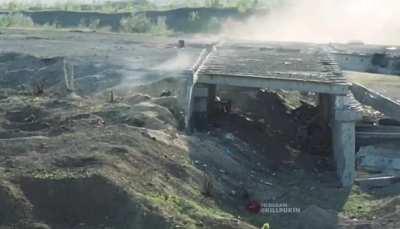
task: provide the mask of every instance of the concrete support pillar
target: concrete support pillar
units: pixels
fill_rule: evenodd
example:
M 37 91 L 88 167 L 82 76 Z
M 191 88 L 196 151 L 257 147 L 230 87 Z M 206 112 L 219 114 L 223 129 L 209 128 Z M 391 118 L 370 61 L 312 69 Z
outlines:
M 349 122 L 335 121 L 332 129 L 333 133 L 333 150 L 336 163 L 337 171 L 337 175 L 342 185 L 346 187 L 351 186 L 354 180 L 356 174 L 355 169 L 355 122 Z
M 187 129 L 190 133 L 194 130 L 203 131 L 207 130 L 208 126 L 208 117 L 209 109 L 213 109 L 213 102 L 215 95 L 212 98 L 211 94 L 215 94 L 215 85 L 201 84 L 194 84 L 191 89 L 189 100 L 188 108 L 187 123 Z
M 346 107 L 345 100 L 345 96 L 332 96 L 331 100 L 332 102 L 332 118 L 331 122 L 332 134 L 332 138 L 334 157 L 336 162 L 337 172 L 338 177 L 341 183 L 345 188 L 352 185 L 356 174 L 355 165 L 355 125 L 358 120 L 360 120 L 361 116 L 359 113 L 352 110 Z
M 185 108 L 185 128 L 187 133 L 190 134 L 192 131 L 191 118 L 192 120 L 192 105 L 193 101 L 192 94 L 194 86 L 193 83 L 193 79 L 194 77 L 192 72 L 191 72 L 187 74 L 186 78 L 186 82 L 185 101 L 186 99 Z

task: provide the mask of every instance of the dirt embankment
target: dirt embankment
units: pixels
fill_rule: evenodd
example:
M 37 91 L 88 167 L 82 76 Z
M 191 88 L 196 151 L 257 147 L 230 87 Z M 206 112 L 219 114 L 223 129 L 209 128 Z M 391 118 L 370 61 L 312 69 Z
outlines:
M 237 109 L 230 114 L 221 116 L 207 132 L 188 136 L 181 130 L 183 117 L 179 99 L 181 95 L 182 79 L 165 79 L 149 85 L 138 86 L 124 91 L 112 84 L 113 90 L 105 90 L 109 87 L 96 87 L 89 93 L 82 93 L 78 90 L 85 81 L 78 81 L 74 88 L 68 88 L 69 70 L 64 70 L 63 58 L 46 59 L 7 53 L 0 65 L 1 70 L 8 69 L 0 74 L 0 171 L 0 228 L 21 228 L 86 229 L 109 228 L 121 229 L 136 228 L 258 228 L 267 222 L 274 228 L 303 228 L 313 222 L 314 228 L 355 228 L 361 223 L 372 225 L 369 213 L 374 212 L 388 217 L 385 223 L 394 221 L 386 212 L 397 204 L 396 200 L 372 207 L 375 200 L 372 195 L 364 193 L 356 188 L 348 190 L 339 187 L 329 154 L 311 154 L 304 139 L 295 139 L 299 127 L 306 125 L 302 120 L 312 119 L 316 107 L 299 103 L 300 95 L 287 93 L 265 92 L 242 95 L 233 108 Z M 291 207 L 300 209 L 305 214 L 279 214 L 255 212 L 254 205 L 265 203 L 284 203 Z M 172 91 L 170 96 L 160 97 L 162 90 Z M 33 82 L 42 82 L 40 91 Z M 37 71 L 42 74 L 30 74 Z M 18 74 L 12 69 L 18 69 Z M 9 67 L 16 64 L 16 68 Z
M 202 172 L 194 166 L 189 156 L 191 148 L 190 143 L 178 131 L 178 122 L 172 111 L 177 98 L 154 98 L 138 95 L 115 102 L 96 102 L 81 98 L 65 99 L 45 95 L 35 97 L 10 94 L 1 100 L 1 133 L 0 145 L 1 149 L 0 164 L 2 175 L 0 203 L 8 207 L 8 211 L 1 211 L 1 224 L 21 228 L 31 228 L 34 223 L 46 224 L 51 228 L 146 228 L 171 228 L 176 225 L 193 227 L 197 224 L 212 225 L 224 225 L 228 228 L 252 228 L 245 223 L 235 226 L 233 217 L 219 209 L 213 200 L 207 200 L 202 204 Z
M 220 207 L 216 201 L 202 194 L 205 175 L 190 158 L 194 151 L 203 151 L 195 142 L 200 141 L 197 137 L 189 138 L 179 131 L 182 126 L 182 112 L 174 93 L 167 97 L 151 96 L 139 93 L 147 91 L 150 95 L 161 93 L 142 86 L 122 95 L 116 94 L 111 96 L 111 91 L 100 93 L 102 89 L 93 90 L 90 95 L 80 95 L 79 90 L 68 87 L 63 58 L 45 59 L 16 54 L 4 54 L 2 63 L 0 109 L 0 206 L 0 228 L 58 228 L 62 229 L 79 228 L 198 228 L 255 228 L 245 222 L 238 223 L 234 216 Z M 168 88 L 169 80 L 158 82 Z M 39 91 L 37 89 L 36 81 L 41 82 Z M 224 186 L 217 181 L 215 186 Z

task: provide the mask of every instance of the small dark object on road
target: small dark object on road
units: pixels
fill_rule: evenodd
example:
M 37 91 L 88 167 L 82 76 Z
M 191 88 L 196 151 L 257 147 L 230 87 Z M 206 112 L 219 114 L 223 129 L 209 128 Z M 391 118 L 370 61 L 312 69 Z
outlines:
M 96 127 L 99 128 L 106 126 L 105 125 L 105 121 L 101 119 L 97 119 L 96 123 Z
M 172 95 L 172 92 L 168 90 L 163 90 L 163 91 L 160 96 L 161 97 L 168 97 Z
M 185 46 L 185 41 L 183 40 L 179 40 L 178 43 L 178 48 L 184 48 Z
M 34 82 L 32 88 L 33 86 L 33 95 L 36 96 L 40 96 L 44 94 L 45 83 L 42 81 L 38 81 L 40 82 Z

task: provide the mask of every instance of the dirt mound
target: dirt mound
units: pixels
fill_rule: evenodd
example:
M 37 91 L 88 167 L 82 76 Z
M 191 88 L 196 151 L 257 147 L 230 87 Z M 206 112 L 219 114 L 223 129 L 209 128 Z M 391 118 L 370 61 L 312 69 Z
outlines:
M 133 94 L 135 95 L 131 95 L 124 97 L 124 102 L 130 105 L 134 105 L 142 102 L 148 101 L 152 98 L 150 96 L 142 94 Z
M 181 102 L 182 98 L 178 98 L 177 96 L 161 97 L 157 97 L 153 98 L 148 95 L 139 94 L 135 94 L 133 95 L 124 97 L 123 102 L 133 106 L 145 102 L 153 103 L 154 104 L 167 108 L 177 121 L 177 127 L 179 130 L 183 130 L 185 124 L 184 123 L 184 113 L 183 108 Z
M 0 124 L 12 124 L 13 129 L 2 129 L 6 137 L 0 140 L 0 168 L 6 168 L 8 180 L 16 181 L 16 188 L 30 208 L 22 206 L 31 217 L 16 216 L 16 220 L 29 228 L 58 228 L 62 229 L 81 228 L 89 229 L 109 227 L 114 228 L 168 228 L 173 225 L 194 227 L 199 222 L 206 228 L 213 228 L 207 225 L 221 225 L 220 228 L 252 228 L 246 224 L 236 225 L 229 214 L 223 211 L 214 203 L 201 203 L 201 172 L 192 165 L 188 156 L 191 149 L 188 142 L 177 131 L 178 122 L 174 114 L 179 112 L 176 97 L 152 98 L 140 95 L 132 95 L 112 103 L 93 99 L 50 98 L 46 95 L 32 99 L 21 96 L 13 95 L 0 102 L 5 109 L 0 111 Z M 21 130 L 20 123 L 32 123 L 40 122 L 49 123 L 49 128 L 29 131 L 31 135 L 25 135 L 27 131 Z M 0 203 L 5 206 L 15 205 L 16 200 L 9 195 L 3 194 L 4 198 Z M 12 225 L 11 215 L 0 210 L 0 214 L 8 219 L 2 225 Z M 30 101 L 28 107 L 25 101 Z M 171 203 L 170 196 L 174 197 Z
M 376 207 L 376 208 L 373 212 L 373 213 L 378 220 L 378 225 L 380 225 L 380 228 L 399 228 L 400 226 L 399 218 L 400 216 L 400 197 L 396 196 L 396 197 L 389 198 L 389 200 L 384 201 Z
M 31 214 L 31 210 L 32 206 L 29 203 L 24 197 L 22 193 L 15 185 L 4 179 L 0 179 L 0 205 L 3 210 L 0 210 L 0 225 L 8 225 L 17 224 L 21 219 L 25 219 L 30 218 Z
M 153 103 L 147 102 L 143 102 L 138 104 L 131 106 L 122 103 L 116 104 L 106 104 L 102 110 L 96 113 L 104 119 L 106 123 L 122 123 L 127 124 L 131 126 L 138 127 L 142 127 L 155 130 L 168 129 L 173 128 L 177 128 L 178 124 L 173 114 L 166 108 Z
M 379 215 L 384 215 L 390 213 L 400 212 L 400 198 L 398 197 L 394 198 L 393 198 L 388 201 L 387 201 L 379 206 L 377 211 L 375 212 Z
M 151 83 L 134 87 L 130 89 L 125 92 L 127 95 L 140 93 L 148 95 L 152 97 L 156 98 L 160 97 L 163 91 L 171 92 L 171 96 L 176 96 L 178 99 L 178 103 L 180 107 L 184 107 L 186 101 L 187 79 L 183 76 L 172 78 L 167 78 Z
M 157 104 L 166 108 L 173 114 L 177 122 L 177 127 L 179 130 L 183 130 L 185 126 L 185 119 L 184 108 L 180 99 L 175 96 L 170 96 L 172 97 L 167 97 L 155 98 L 151 100 L 152 103 Z
M 310 206 L 302 212 L 298 219 L 300 219 L 298 229 L 322 229 L 320 228 L 329 229 L 336 229 L 337 227 L 338 221 L 337 216 L 337 212 L 330 210 L 326 210 L 321 208 L 317 206 Z
M 133 202 L 131 197 L 118 186 L 103 177 L 94 174 L 93 176 L 81 178 L 52 179 L 22 178 L 20 182 L 21 187 L 27 198 L 34 206 L 33 212 L 36 218 L 42 221 L 46 222 L 54 228 L 97 228 L 102 227 L 124 228 L 141 227 L 139 218 L 143 211 L 139 205 Z M 155 226 L 151 228 L 162 228 L 162 219 L 157 219 L 158 224 L 149 220 L 145 223 Z
M 42 229 L 46 228 L 65 229 L 86 229 L 109 228 L 121 229 L 138 228 L 152 228 L 159 229 L 170 228 L 170 224 L 164 216 L 156 210 L 150 210 L 148 205 L 142 198 L 128 193 L 119 185 L 101 175 L 95 174 L 90 175 L 71 177 L 55 177 L 26 176 L 13 179 L 14 183 L 4 180 L 0 180 L 0 203 L 2 207 L 0 211 L 0 228 Z

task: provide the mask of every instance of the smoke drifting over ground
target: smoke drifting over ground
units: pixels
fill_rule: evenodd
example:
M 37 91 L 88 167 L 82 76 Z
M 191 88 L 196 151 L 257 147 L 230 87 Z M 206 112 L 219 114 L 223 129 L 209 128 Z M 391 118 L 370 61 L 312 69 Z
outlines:
M 161 64 L 153 68 L 154 70 L 165 71 L 181 71 L 190 69 L 190 68 L 192 64 L 195 60 L 194 57 L 186 53 L 180 52 L 178 52 L 177 56 L 164 62 Z
M 223 36 L 243 39 L 262 40 L 287 41 L 326 42 L 347 42 L 351 40 L 359 40 L 368 43 L 400 45 L 400 0 L 291 0 L 288 4 L 278 9 L 273 9 L 269 15 L 265 16 L 256 16 L 249 19 L 245 22 L 237 22 L 231 21 L 226 23 L 223 30 Z

